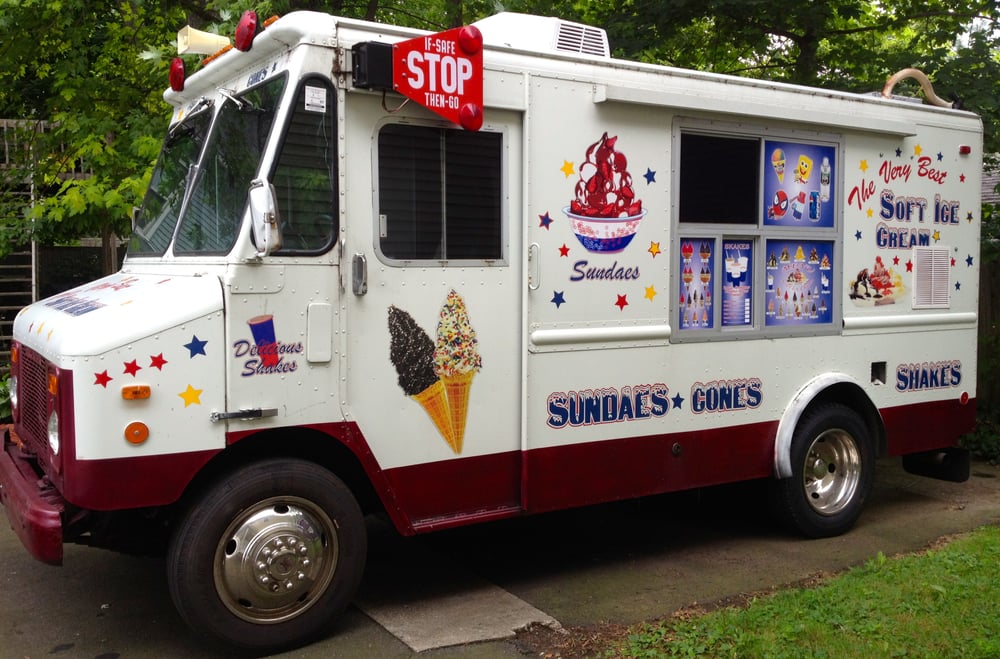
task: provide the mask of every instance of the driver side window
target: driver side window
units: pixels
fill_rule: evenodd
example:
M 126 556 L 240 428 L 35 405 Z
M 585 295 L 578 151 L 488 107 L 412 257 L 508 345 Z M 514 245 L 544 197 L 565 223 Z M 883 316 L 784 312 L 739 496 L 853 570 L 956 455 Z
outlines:
M 302 82 L 296 97 L 294 110 L 289 120 L 272 180 L 276 193 L 282 232 L 282 253 L 295 252 L 324 252 L 334 242 L 337 231 L 337 213 L 335 189 L 336 175 L 336 134 L 334 120 L 334 96 L 328 82 L 319 78 L 311 78 Z

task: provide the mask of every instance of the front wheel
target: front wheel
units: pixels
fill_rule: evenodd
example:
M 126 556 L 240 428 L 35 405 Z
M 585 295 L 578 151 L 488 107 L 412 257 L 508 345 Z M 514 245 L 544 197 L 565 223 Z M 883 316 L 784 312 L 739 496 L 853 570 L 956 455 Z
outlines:
M 774 482 L 774 496 L 777 513 L 790 527 L 808 537 L 817 538 L 839 535 L 850 529 L 858 518 L 872 486 L 874 473 L 874 460 L 872 443 L 867 426 L 853 410 L 839 403 L 831 403 L 809 410 L 800 420 L 792 440 L 791 453 L 792 477 Z
M 172 536 L 168 554 L 168 585 L 176 608 L 188 626 L 211 642 L 253 654 L 269 654 L 317 640 L 352 600 L 363 574 L 367 542 L 363 516 L 352 494 L 339 478 L 316 464 L 298 460 L 275 459 L 261 462 L 239 469 L 208 489 L 184 516 Z

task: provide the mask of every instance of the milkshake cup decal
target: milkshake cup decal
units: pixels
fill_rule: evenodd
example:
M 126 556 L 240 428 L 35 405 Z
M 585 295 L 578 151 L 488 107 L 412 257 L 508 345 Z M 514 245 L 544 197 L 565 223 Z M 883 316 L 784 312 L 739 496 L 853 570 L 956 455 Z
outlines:
M 277 350 L 276 338 L 273 320 L 273 315 L 268 314 L 254 317 L 247 321 L 250 327 L 258 353 L 264 366 L 269 367 L 277 365 L 280 360 Z

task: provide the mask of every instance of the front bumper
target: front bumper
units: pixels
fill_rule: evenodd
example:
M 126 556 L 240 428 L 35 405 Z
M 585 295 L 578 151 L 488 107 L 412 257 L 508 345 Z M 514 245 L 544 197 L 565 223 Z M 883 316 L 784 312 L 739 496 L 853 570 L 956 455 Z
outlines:
M 39 476 L 34 466 L 34 457 L 23 451 L 20 445 L 12 439 L 12 428 L 8 426 L 2 428 L 2 450 L 0 454 L 0 500 L 5 510 L 11 526 L 31 555 L 40 561 L 54 565 L 61 565 L 63 558 L 63 533 L 62 514 L 65 508 L 65 502 L 54 486 L 43 476 Z

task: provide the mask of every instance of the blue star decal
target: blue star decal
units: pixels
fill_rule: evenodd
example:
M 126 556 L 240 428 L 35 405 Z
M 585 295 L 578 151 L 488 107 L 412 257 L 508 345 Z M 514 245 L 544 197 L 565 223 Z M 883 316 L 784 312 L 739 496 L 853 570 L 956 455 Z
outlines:
M 565 301 L 564 296 L 564 292 L 560 292 L 554 291 L 554 298 L 550 301 L 557 306 L 557 310 Z
M 938 152 L 937 155 L 937 159 L 938 161 L 942 161 L 944 156 L 943 155 L 941 152 Z
M 672 398 L 673 408 L 676 409 L 680 409 L 685 399 L 678 393 Z
M 550 225 L 553 221 L 549 214 L 545 213 L 544 215 L 539 215 L 540 221 L 540 227 L 548 230 Z
M 955 284 L 955 290 L 957 291 L 961 290 L 961 283 L 956 281 Z
M 199 340 L 197 336 L 193 335 L 190 343 L 184 345 L 190 352 L 190 357 L 192 358 L 199 354 L 207 356 L 205 350 L 206 341 Z
M 968 255 L 966 261 L 968 267 L 972 267 L 973 263 L 973 257 L 970 255 Z
M 902 156 L 902 152 L 901 148 L 897 148 L 895 152 L 897 158 Z
M 655 182 L 655 178 L 656 172 L 648 168 L 644 176 L 648 184 Z
M 860 241 L 862 238 L 862 234 L 860 230 L 857 230 L 855 234 L 855 238 Z

